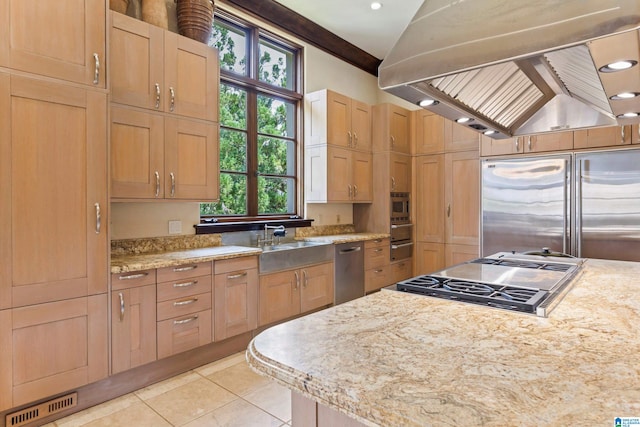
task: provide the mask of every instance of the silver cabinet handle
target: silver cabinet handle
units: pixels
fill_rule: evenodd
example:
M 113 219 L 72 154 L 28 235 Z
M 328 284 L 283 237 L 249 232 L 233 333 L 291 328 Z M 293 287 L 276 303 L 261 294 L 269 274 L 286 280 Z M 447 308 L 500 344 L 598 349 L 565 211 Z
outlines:
M 197 284 L 199 282 L 196 280 L 193 281 L 180 283 L 174 283 L 173 286 L 175 288 L 189 287 Z
M 294 271 L 295 281 L 294 291 L 295 290 L 297 290 L 299 286 L 299 275 L 297 271 Z
M 396 187 L 396 182 L 394 177 L 391 177 L 391 191 L 394 191 Z
M 95 234 L 99 234 L 101 230 L 101 213 L 100 206 L 99 202 L 94 204 L 95 208 L 96 221 L 95 230 Z
M 352 133 L 349 131 L 347 131 L 348 141 L 348 146 L 351 147 L 352 145 Z
M 405 228 L 409 228 L 413 226 L 413 224 L 392 224 L 391 227 L 391 229 Z
M 227 279 L 231 280 L 240 278 L 241 277 L 247 276 L 248 273 L 246 271 L 236 274 L 229 275 L 228 274 Z
M 156 97 L 155 104 L 155 108 L 158 109 L 160 108 L 161 92 L 159 83 L 155 83 L 155 89 Z
M 155 171 L 154 173 L 156 182 L 155 197 L 159 197 L 160 191 L 160 176 L 158 171 Z
M 395 138 L 392 134 L 391 138 L 390 136 L 391 148 L 394 148 L 395 144 Z
M 173 172 L 171 172 L 170 175 L 171 185 L 170 196 L 173 197 L 175 196 L 175 192 L 176 182 L 175 176 Z
M 125 311 L 125 304 L 124 297 L 122 293 L 119 293 L 120 307 L 120 314 L 119 316 L 120 322 L 124 321 Z
M 396 245 L 391 245 L 391 249 L 395 250 L 396 249 L 412 246 L 413 244 L 413 242 L 409 242 L 411 243 L 407 243 Z
M 302 271 L 303 275 L 303 286 L 305 289 L 308 285 L 308 276 L 306 270 L 304 270 Z
M 530 151 L 532 150 L 532 146 L 531 137 L 529 134 L 528 139 L 528 150 Z
M 519 152 L 519 139 L 521 138 L 517 137 L 516 136 L 515 142 L 516 152 Z
M 174 325 L 178 325 L 188 323 L 198 319 L 198 315 L 195 315 L 188 318 L 179 320 L 174 320 Z
M 199 266 L 195 265 L 191 265 L 189 266 L 181 267 L 177 267 L 173 268 L 173 271 L 176 272 L 182 272 L 187 271 L 194 270 Z
M 172 112 L 174 111 L 175 101 L 175 91 L 173 87 L 171 87 L 169 88 L 170 96 L 170 106 L 169 110 Z
M 354 141 L 353 146 L 356 147 L 357 147 L 358 141 L 358 137 L 356 132 L 354 130 L 353 135 L 353 143 Z
M 383 251 L 383 249 L 379 248 L 375 249 L 374 249 L 373 253 L 374 252 L 378 253 Z
M 353 198 L 356 198 L 358 193 L 358 189 L 357 185 L 354 184 L 353 187 Z
M 380 273 L 384 271 L 385 270 L 379 269 L 375 270 L 374 269 L 374 273 Z
M 625 125 L 621 126 L 621 144 L 625 144 L 625 126 L 623 126 Z
M 352 199 L 352 187 L 350 183 L 348 186 L 348 198 L 351 199 Z
M 198 301 L 198 298 L 191 298 L 191 299 L 176 301 L 173 304 L 175 307 L 193 304 L 194 303 Z
M 119 275 L 118 280 L 131 280 L 141 278 L 146 276 L 149 274 L 146 272 L 142 272 L 144 273 L 129 274 L 129 275 L 120 276 Z
M 447 217 L 450 217 L 451 213 L 451 207 L 450 203 L 447 207 Z
M 100 70 L 100 62 L 99 57 L 97 53 L 93 53 L 94 60 L 95 66 L 94 71 L 94 75 L 93 84 L 95 85 L 99 84 Z

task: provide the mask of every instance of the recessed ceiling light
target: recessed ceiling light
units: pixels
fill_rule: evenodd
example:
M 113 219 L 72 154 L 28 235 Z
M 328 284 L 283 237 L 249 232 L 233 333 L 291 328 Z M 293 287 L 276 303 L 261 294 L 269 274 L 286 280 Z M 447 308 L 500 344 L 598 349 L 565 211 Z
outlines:
M 458 119 L 455 121 L 458 123 L 465 123 L 471 121 L 472 119 L 467 117 L 463 117 Z
M 630 99 L 636 97 L 640 95 L 640 93 L 636 92 L 622 92 L 610 97 L 611 100 L 617 100 Z
M 424 108 L 426 107 L 433 106 L 439 104 L 439 101 L 431 99 L 422 99 L 418 104 L 419 106 Z
M 621 71 L 635 66 L 638 62 L 634 60 L 621 60 L 623 61 L 618 61 L 611 63 L 599 68 L 599 71 L 607 73 L 612 72 Z
M 634 118 L 640 116 L 640 113 L 634 112 L 628 112 L 626 113 L 617 115 L 617 118 Z
M 381 9 L 383 3 L 375 1 L 377 2 L 371 2 L 370 6 L 372 10 L 377 10 Z
M 486 130 L 484 133 L 484 135 L 491 135 L 496 133 L 496 131 L 494 130 Z

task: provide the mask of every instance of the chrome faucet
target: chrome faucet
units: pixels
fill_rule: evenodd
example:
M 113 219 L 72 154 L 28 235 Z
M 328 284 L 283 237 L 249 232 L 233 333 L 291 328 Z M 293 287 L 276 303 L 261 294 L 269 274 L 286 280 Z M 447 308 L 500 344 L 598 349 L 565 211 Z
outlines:
M 273 245 L 275 244 L 279 244 L 280 238 L 286 236 L 286 231 L 284 225 L 275 226 L 271 226 L 267 224 L 265 224 L 263 237 L 258 236 L 258 240 L 257 242 L 258 246 L 263 246 L 267 244 Z M 268 232 L 269 228 L 274 230 L 271 236 L 272 237 L 268 237 Z

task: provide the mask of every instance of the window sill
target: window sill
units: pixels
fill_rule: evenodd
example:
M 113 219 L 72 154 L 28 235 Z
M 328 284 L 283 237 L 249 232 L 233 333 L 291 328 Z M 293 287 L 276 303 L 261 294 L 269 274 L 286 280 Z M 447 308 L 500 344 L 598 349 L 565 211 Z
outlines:
M 312 225 L 313 219 L 283 219 L 281 220 L 269 220 L 246 222 L 230 222 L 208 223 L 202 223 L 194 225 L 195 230 L 195 234 L 210 234 L 241 231 L 250 231 L 263 230 L 265 224 L 274 225 L 283 225 L 287 228 L 304 227 L 308 227 Z

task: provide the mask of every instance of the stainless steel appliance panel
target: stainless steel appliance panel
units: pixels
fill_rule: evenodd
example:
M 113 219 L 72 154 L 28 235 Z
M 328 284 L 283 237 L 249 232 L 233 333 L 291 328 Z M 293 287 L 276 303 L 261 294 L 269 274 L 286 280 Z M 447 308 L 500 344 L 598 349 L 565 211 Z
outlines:
M 391 261 L 397 261 L 410 258 L 412 257 L 413 247 L 413 242 L 409 241 L 410 242 L 406 242 L 400 243 L 392 243 L 391 248 L 390 255 Z
M 612 152 L 601 152 L 576 155 L 576 224 L 577 228 L 576 239 L 577 255 L 581 257 L 636 261 L 640 261 L 640 150 L 621 150 Z
M 392 223 L 398 224 L 410 222 L 410 197 L 409 193 L 404 193 L 392 192 L 390 195 L 390 216 Z
M 334 284 L 334 304 L 339 304 L 364 296 L 365 292 L 364 287 L 364 246 L 363 242 L 348 243 L 335 245 Z
M 512 251 L 521 252 L 547 247 L 553 251 L 566 253 L 571 250 L 570 219 L 571 159 L 569 155 L 530 158 L 486 160 L 482 164 L 482 256 L 501 251 Z

